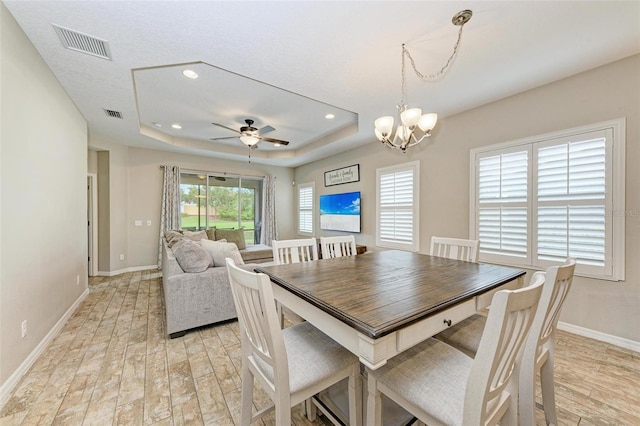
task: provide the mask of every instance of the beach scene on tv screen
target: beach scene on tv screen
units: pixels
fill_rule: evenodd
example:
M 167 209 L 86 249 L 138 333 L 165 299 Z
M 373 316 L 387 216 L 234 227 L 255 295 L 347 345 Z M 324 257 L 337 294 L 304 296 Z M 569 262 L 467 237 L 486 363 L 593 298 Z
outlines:
M 333 194 L 320 196 L 320 227 L 324 230 L 334 230 L 352 232 L 360 232 L 360 192 L 350 192 L 352 193 Z

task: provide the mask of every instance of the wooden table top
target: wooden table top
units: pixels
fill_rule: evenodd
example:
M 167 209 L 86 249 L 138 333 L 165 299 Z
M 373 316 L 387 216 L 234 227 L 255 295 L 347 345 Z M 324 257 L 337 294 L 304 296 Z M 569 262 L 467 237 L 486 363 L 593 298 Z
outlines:
M 355 256 L 292 264 L 256 267 L 255 271 L 267 274 L 272 281 L 373 339 L 378 338 L 517 278 L 525 274 L 522 270 L 494 265 L 473 263 L 403 251 L 392 250 Z

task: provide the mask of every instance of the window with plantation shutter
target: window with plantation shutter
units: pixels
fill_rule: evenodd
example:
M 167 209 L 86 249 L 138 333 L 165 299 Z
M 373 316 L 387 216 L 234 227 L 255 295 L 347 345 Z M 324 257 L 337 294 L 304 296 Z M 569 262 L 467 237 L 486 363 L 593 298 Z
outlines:
M 419 251 L 418 201 L 419 161 L 376 170 L 377 182 L 377 219 L 376 246 L 414 251 Z
M 302 234 L 313 234 L 313 208 L 314 186 L 313 182 L 312 183 L 298 185 L 298 232 Z
M 471 153 L 471 235 L 480 240 L 480 261 L 492 262 L 540 269 L 562 263 L 570 256 L 577 259 L 576 275 L 615 280 L 624 279 L 624 178 L 624 119 L 609 122 L 474 150 Z

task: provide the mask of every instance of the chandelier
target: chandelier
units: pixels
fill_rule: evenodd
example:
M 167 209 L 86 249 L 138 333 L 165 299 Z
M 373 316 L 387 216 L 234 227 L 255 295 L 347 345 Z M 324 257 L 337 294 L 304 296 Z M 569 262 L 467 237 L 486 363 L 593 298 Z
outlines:
M 405 153 L 408 147 L 419 143 L 430 135 L 437 122 L 437 113 L 422 114 L 421 108 L 409 108 L 405 102 L 406 95 L 405 72 L 405 57 L 409 58 L 413 69 L 417 76 L 423 80 L 435 80 L 442 76 L 450 65 L 457 53 L 461 39 L 463 27 L 471 18 L 472 10 L 464 10 L 455 14 L 452 19 L 454 25 L 459 26 L 458 37 L 453 49 L 453 52 L 443 67 L 436 74 L 424 75 L 417 70 L 414 60 L 403 42 L 402 47 L 401 74 L 401 100 L 397 105 L 397 127 L 394 132 L 394 116 L 383 116 L 374 121 L 375 135 L 382 144 L 392 149 L 399 149 Z

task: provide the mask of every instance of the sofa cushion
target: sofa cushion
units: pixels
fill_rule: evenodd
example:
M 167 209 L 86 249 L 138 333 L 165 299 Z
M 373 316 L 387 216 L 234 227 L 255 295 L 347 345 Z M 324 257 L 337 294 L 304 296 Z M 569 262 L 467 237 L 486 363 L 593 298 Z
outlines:
M 208 269 L 211 264 L 211 258 L 206 250 L 199 244 L 193 241 L 184 238 L 183 240 L 176 242 L 172 248 L 176 260 L 184 272 L 202 272 Z
M 200 230 L 202 231 L 185 231 L 183 232 L 184 236 L 185 236 L 194 241 L 199 241 L 202 239 L 209 239 L 205 230 Z
M 242 250 L 246 248 L 245 238 L 244 234 L 244 230 L 245 229 L 241 228 L 236 230 L 222 229 L 216 229 L 215 232 L 216 240 L 226 239 L 229 243 L 235 243 L 238 249 Z
M 243 250 L 240 253 L 246 264 L 247 263 L 260 263 L 273 261 L 273 252 L 272 247 L 262 244 L 255 244 L 253 245 L 249 245 Z
M 208 239 L 211 240 L 216 240 L 215 231 L 216 231 L 216 227 L 211 227 L 211 228 L 205 230 Z
M 235 264 L 244 264 L 244 261 L 235 243 L 223 241 L 213 241 L 204 239 L 200 241 L 202 247 L 208 254 L 212 260 L 214 267 L 222 267 L 226 266 L 225 259 L 228 257 L 234 260 Z

